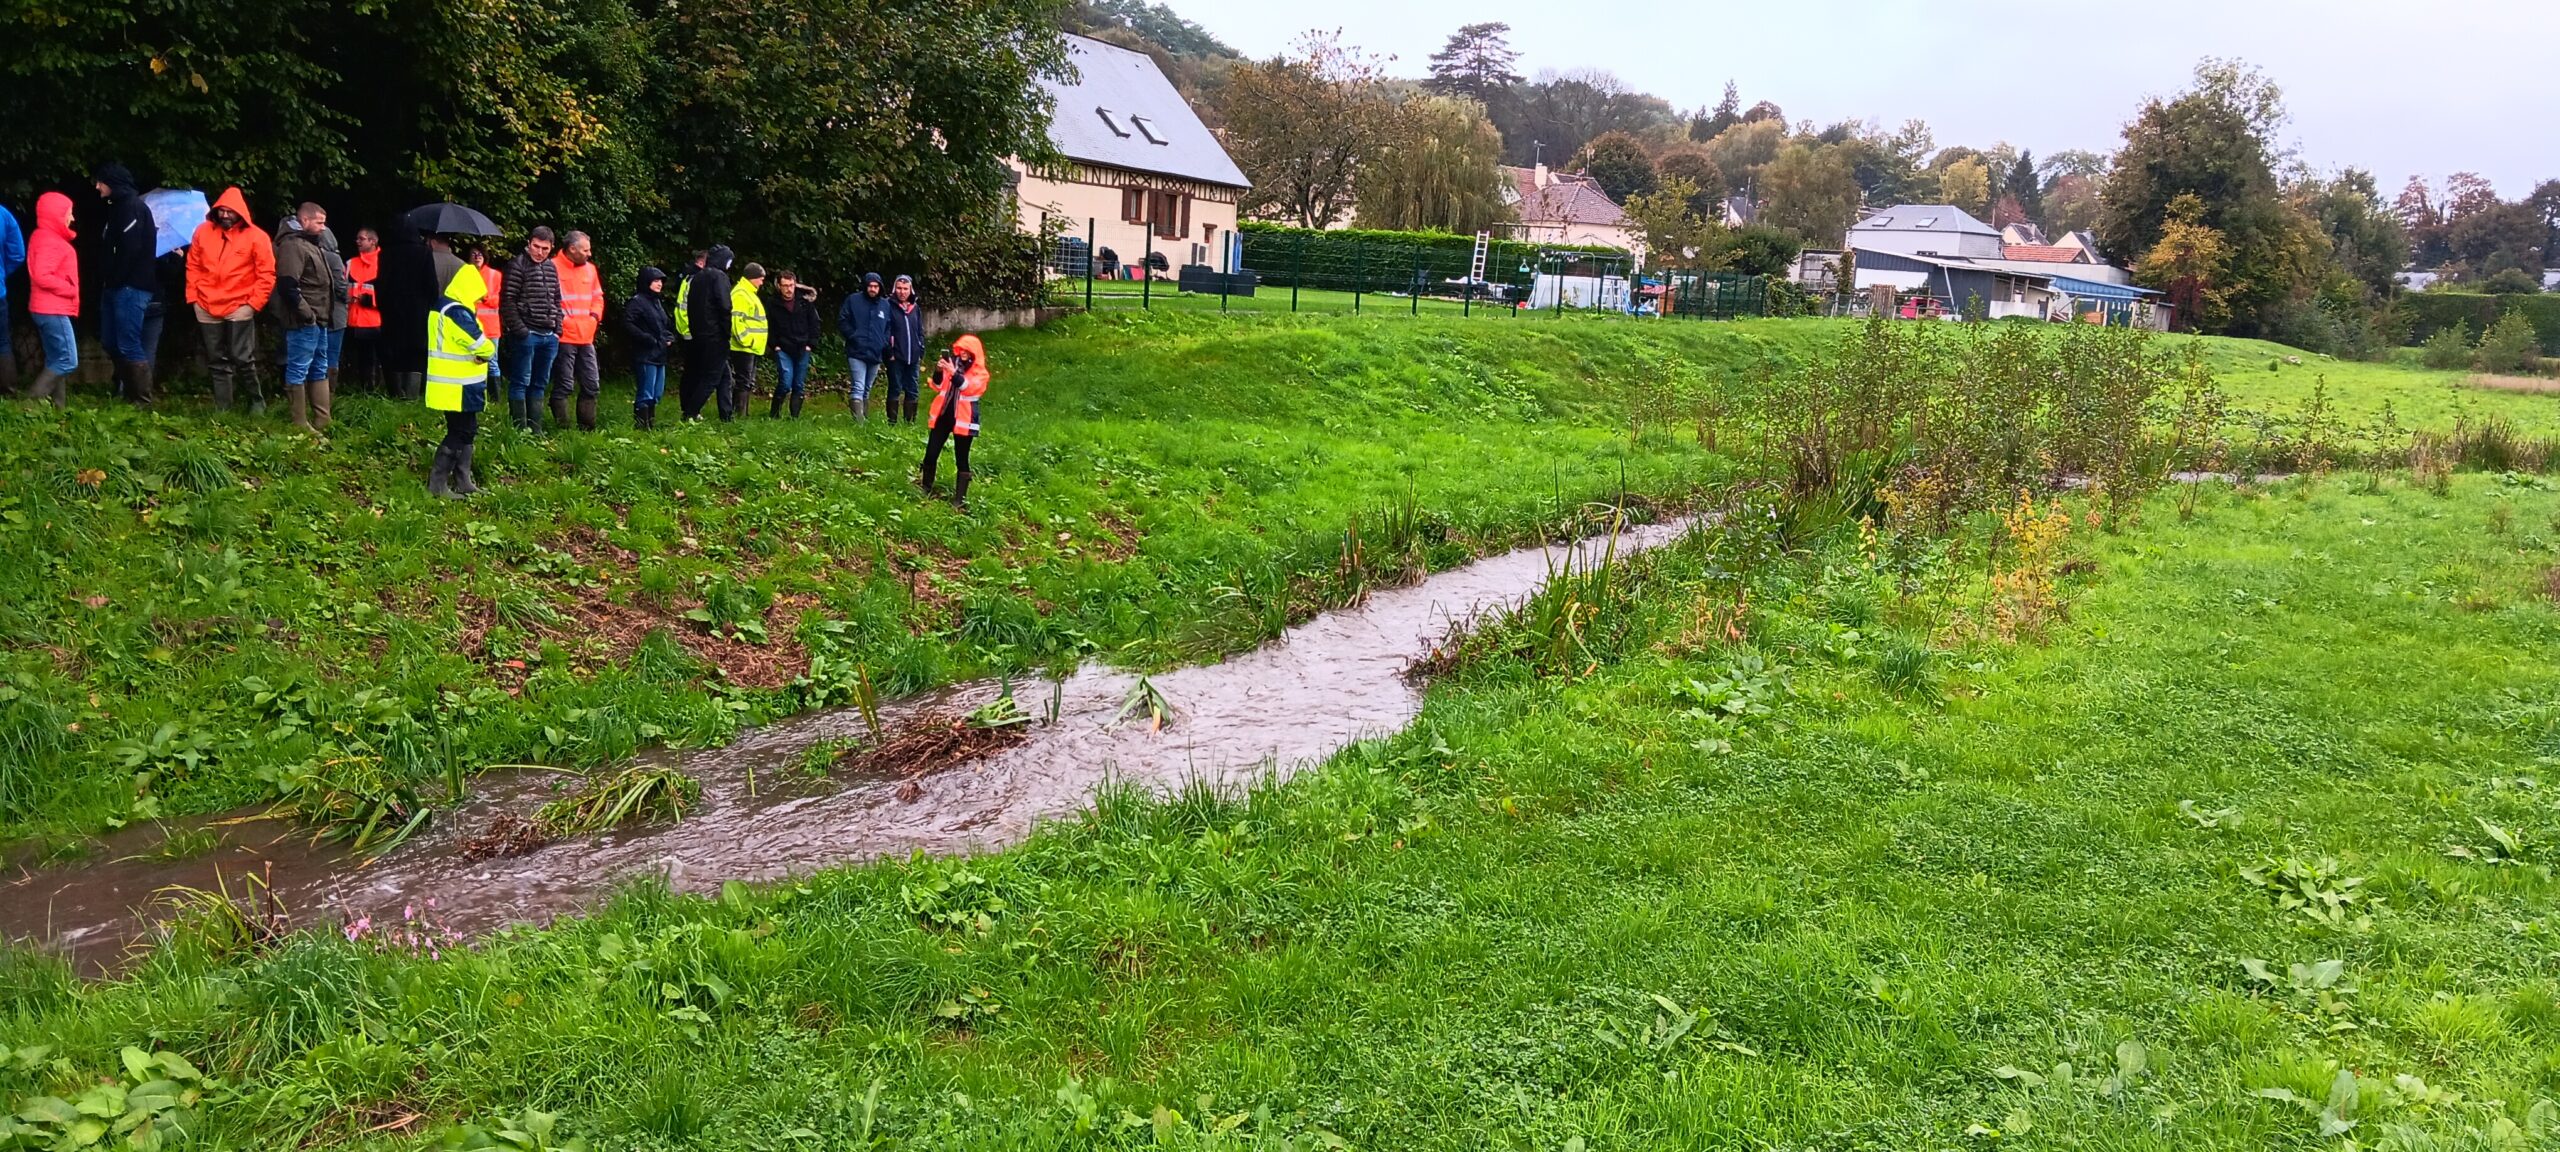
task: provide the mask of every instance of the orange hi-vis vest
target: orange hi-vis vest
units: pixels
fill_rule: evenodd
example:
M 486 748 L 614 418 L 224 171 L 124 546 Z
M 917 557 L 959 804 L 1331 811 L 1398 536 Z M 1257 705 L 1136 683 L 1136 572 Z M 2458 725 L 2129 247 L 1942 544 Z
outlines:
M 379 250 L 358 255 L 347 262 L 350 285 L 348 308 L 348 324 L 350 328 L 378 329 L 383 325 L 376 289 L 379 273 Z
M 486 337 L 495 341 L 501 337 L 500 320 L 501 288 L 504 276 L 494 263 L 480 270 L 486 285 L 486 293 L 478 302 L 475 309 L 477 319 Z
M 606 311 L 599 269 L 593 261 L 578 266 L 564 254 L 553 257 L 563 316 L 559 337 L 560 343 L 570 345 L 592 345 Z

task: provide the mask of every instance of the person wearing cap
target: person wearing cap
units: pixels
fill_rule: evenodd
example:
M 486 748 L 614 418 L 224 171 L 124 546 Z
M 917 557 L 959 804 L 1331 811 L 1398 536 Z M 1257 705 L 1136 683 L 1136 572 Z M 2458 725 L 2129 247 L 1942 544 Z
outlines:
M 849 411 L 858 422 L 867 419 L 870 395 L 889 336 L 891 303 L 886 294 L 882 277 L 877 272 L 864 274 L 861 293 L 848 296 L 840 306 L 835 320 L 846 351 L 850 376 Z
M 680 286 L 676 319 L 680 341 L 685 341 L 686 367 L 681 383 L 680 412 L 686 422 L 698 421 L 704 404 L 718 392 L 725 403 L 733 288 L 727 274 L 734 256 L 726 245 L 715 245 L 705 251 L 704 261 Z M 724 406 L 723 419 L 729 418 Z
M 760 293 L 766 274 L 760 263 L 748 262 L 741 271 L 739 281 L 731 288 L 728 379 L 721 390 L 719 411 L 721 420 L 726 422 L 741 414 L 753 388 L 756 362 L 767 350 L 769 342 L 769 321 Z
M 138 190 L 134 176 L 123 164 L 111 162 L 100 166 L 93 175 L 94 186 L 106 202 L 106 218 L 99 235 L 103 246 L 100 339 L 112 362 L 119 394 L 139 406 L 150 407 L 154 401 L 153 372 L 157 350 L 146 337 L 146 323 L 151 307 L 158 302 L 157 244 L 158 232 L 154 214 Z
M 892 287 L 887 340 L 881 358 L 883 373 L 889 379 L 884 404 L 890 423 L 899 422 L 901 405 L 905 421 L 910 424 L 916 421 L 920 365 L 925 349 L 924 319 L 911 276 L 901 274 L 897 277 Z

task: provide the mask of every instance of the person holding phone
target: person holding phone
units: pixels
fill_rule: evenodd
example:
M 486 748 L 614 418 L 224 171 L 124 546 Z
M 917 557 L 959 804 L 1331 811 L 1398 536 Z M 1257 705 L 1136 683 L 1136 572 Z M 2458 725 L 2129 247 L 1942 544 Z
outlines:
M 972 333 L 958 336 L 948 353 L 939 359 L 931 384 L 934 394 L 928 418 L 929 434 L 919 482 L 925 494 L 934 495 L 939 456 L 947 440 L 953 444 L 956 468 L 955 483 L 951 498 L 954 506 L 966 512 L 966 498 L 971 482 L 970 447 L 979 430 L 981 401 L 990 379 L 985 351 L 981 339 Z

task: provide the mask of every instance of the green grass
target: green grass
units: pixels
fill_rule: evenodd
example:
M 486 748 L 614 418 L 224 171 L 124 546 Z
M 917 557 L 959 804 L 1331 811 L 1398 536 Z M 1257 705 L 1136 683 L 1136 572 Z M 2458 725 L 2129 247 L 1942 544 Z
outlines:
M 603 1148 L 1315 1146 L 1328 1133 L 1360 1148 L 1849 1147 L 2324 1148 L 2322 1108 L 2366 1147 L 2535 1147 L 2560 1084 L 2560 975 L 2551 965 L 2555 821 L 2547 769 L 2560 745 L 2559 623 L 2543 578 L 2560 551 L 2560 498 L 2539 482 L 2463 476 L 2447 496 L 2345 480 L 2206 494 L 2186 522 L 2166 495 L 2124 536 L 2082 535 L 2069 615 L 2041 645 L 1979 639 L 1981 555 L 1889 540 L 1871 559 L 1846 532 L 1756 575 L 1747 649 L 1678 641 L 1697 604 L 1728 599 L 1726 564 L 1678 549 L 1621 573 L 1604 616 L 1627 640 L 1588 675 L 1540 674 L 1534 657 L 1487 655 L 1441 685 L 1413 729 L 1250 797 L 1105 795 L 1092 815 L 992 858 L 870 866 L 707 901 L 636 889 L 598 916 L 430 960 L 324 933 L 221 960 L 172 946 L 122 983 L 79 986 L 47 966 L 21 967 L 0 1010 L 9 1041 L 55 1045 L 67 1063 L 19 1076 L 23 1088 L 72 1086 L 128 1043 L 176 1051 L 235 1087 L 201 1111 L 212 1146 L 361 1145 L 360 1130 L 414 1111 L 426 1127 L 547 1110 Z M 2288 909 L 2251 876 L 2286 865 L 2367 897 L 2338 925 Z M 1946 667 L 1935 693 L 1903 691 L 1895 647 L 1935 641 Z M 2485 820 L 2523 845 L 2515 865 L 2448 855 L 2489 841 Z
M 2324 381 L 2332 403 L 2351 431 L 2371 426 L 2388 403 L 2401 428 L 2451 429 L 2458 421 L 2506 420 L 2525 433 L 2538 436 L 2560 435 L 2560 395 L 2537 395 L 2470 387 L 2471 370 L 2430 370 L 2419 364 L 2414 349 L 2400 349 L 2390 362 L 2342 361 L 2263 341 L 2205 338 L 2210 365 L 2235 404 L 2270 412 L 2294 412 L 2308 402 L 2315 385 Z M 2303 360 L 2299 365 L 2284 363 L 2288 357 Z

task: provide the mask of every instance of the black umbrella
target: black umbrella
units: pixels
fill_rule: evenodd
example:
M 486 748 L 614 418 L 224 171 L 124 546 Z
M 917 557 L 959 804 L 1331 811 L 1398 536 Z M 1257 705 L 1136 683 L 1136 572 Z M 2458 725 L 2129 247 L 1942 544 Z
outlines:
M 449 201 L 418 206 L 407 214 L 408 221 L 423 234 L 498 236 L 503 235 L 502 230 L 480 211 Z

